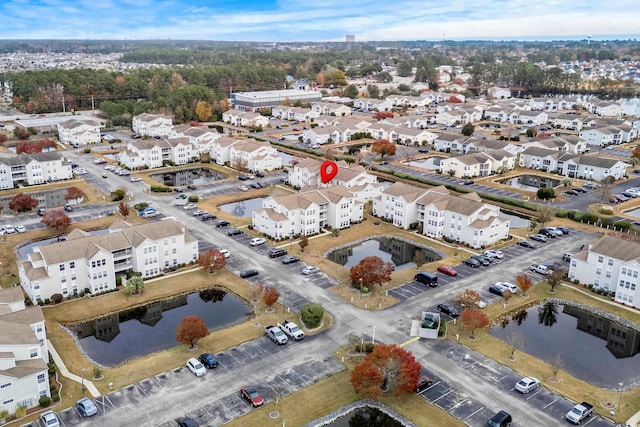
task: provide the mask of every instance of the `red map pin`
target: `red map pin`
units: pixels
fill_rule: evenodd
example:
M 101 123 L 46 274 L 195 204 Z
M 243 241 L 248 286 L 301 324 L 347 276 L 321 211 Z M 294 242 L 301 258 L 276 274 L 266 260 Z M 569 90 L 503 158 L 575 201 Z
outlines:
M 322 183 L 326 184 L 333 179 L 337 175 L 338 171 L 338 166 L 334 162 L 330 161 L 326 161 L 321 164 L 320 170 L 320 175 Z

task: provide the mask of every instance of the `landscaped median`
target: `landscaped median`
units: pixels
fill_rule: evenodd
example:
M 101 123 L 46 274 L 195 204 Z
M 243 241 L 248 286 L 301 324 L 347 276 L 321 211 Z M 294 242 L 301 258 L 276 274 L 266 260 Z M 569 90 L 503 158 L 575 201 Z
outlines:
M 621 402 L 622 407 L 615 410 L 615 421 L 624 422 L 640 409 L 640 387 L 621 393 L 615 390 L 606 390 L 592 385 L 561 370 L 556 381 L 548 380 L 552 375 L 552 368 L 549 363 L 517 350 L 515 354 L 515 360 L 510 359 L 511 350 L 508 344 L 490 335 L 485 331 L 476 331 L 474 340 L 469 338 L 469 332 L 464 329 L 461 322 L 449 322 L 448 327 L 447 338 L 455 341 L 458 335 L 458 342 L 493 359 L 498 362 L 509 367 L 525 376 L 532 376 L 541 380 L 544 386 L 577 402 L 584 401 L 592 402 L 600 414 L 609 416 L 609 409 L 602 407 L 600 402 Z M 615 304 L 610 304 L 604 300 L 579 291 L 569 286 L 557 286 L 554 293 L 548 293 L 549 286 L 545 282 L 541 282 L 528 291 L 529 297 L 513 296 L 506 307 L 499 303 L 491 304 L 483 311 L 495 322 L 508 313 L 517 311 L 543 302 L 548 298 L 572 301 L 599 309 L 636 323 L 640 323 L 640 313 L 628 310 Z

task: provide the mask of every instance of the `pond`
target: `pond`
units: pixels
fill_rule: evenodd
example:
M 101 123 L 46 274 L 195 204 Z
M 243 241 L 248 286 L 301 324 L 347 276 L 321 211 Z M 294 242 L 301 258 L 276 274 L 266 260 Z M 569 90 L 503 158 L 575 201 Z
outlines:
M 227 176 L 221 173 L 205 168 L 192 168 L 176 171 L 150 174 L 149 176 L 156 181 L 167 186 L 175 186 L 184 187 L 191 184 L 202 184 L 227 178 Z
M 440 165 L 440 161 L 444 158 L 435 156 L 429 158 L 417 161 L 405 162 L 411 166 L 432 170 L 439 169 Z
M 53 238 L 40 240 L 27 244 L 18 248 L 18 254 L 21 259 L 26 259 L 28 255 L 33 252 L 33 248 L 36 247 L 45 245 L 59 241 L 58 240 L 58 237 Z M 94 235 L 107 234 L 109 231 L 109 229 L 96 229 L 98 230 L 87 231 L 88 234 Z
M 249 310 L 243 302 L 234 296 L 223 291 L 215 289 L 210 289 L 155 302 L 140 307 L 122 311 L 93 320 L 69 326 L 67 327 L 76 335 L 83 350 L 93 361 L 104 366 L 115 366 L 130 359 L 143 356 L 180 345 L 175 338 L 176 328 L 184 317 L 192 315 L 202 317 L 209 330 L 218 329 L 242 321 L 249 314 Z
M 627 211 L 624 212 L 624 213 L 637 218 L 640 218 L 640 208 L 639 208 Z
M 417 249 L 421 249 L 421 255 L 425 263 L 432 262 L 442 258 L 435 250 L 431 250 L 427 248 L 421 248 L 408 242 L 394 238 L 378 237 L 355 245 L 333 251 L 328 254 L 327 258 L 332 261 L 349 268 L 357 264 L 363 259 L 370 256 L 376 256 L 387 262 L 389 261 L 393 263 L 396 271 L 408 268 L 415 267 L 414 257 Z
M 229 213 L 241 218 L 251 218 L 253 210 L 260 209 L 263 207 L 263 202 L 264 198 L 253 198 L 237 202 L 230 203 L 218 206 L 222 211 Z
M 520 175 L 520 176 L 497 181 L 498 183 L 511 186 L 512 187 L 532 191 L 536 191 L 541 188 L 554 188 L 560 185 L 561 181 L 556 179 L 534 175 Z
M 501 212 L 499 216 L 500 218 L 507 219 L 510 221 L 510 228 L 524 228 L 529 227 L 531 221 L 525 218 L 522 218 L 518 216 L 509 214 L 502 212 Z
M 640 355 L 640 334 L 634 330 L 605 318 L 584 310 L 566 305 L 557 305 L 556 316 L 549 309 L 543 312 L 549 314 L 539 319 L 539 305 L 514 314 L 507 325 L 499 324 L 489 330 L 491 335 L 506 342 L 512 339 L 516 330 L 524 337 L 522 351 L 548 362 L 558 357 L 562 360 L 562 369 L 575 377 L 597 386 L 615 389 L 621 381 L 626 385 L 640 380 Z M 544 321 L 552 325 L 545 327 Z
M 339 418 L 328 424 L 324 424 L 324 426 L 335 427 L 403 427 L 403 424 L 385 413 L 375 408 L 369 407 L 362 407 L 364 408 L 359 408 Z

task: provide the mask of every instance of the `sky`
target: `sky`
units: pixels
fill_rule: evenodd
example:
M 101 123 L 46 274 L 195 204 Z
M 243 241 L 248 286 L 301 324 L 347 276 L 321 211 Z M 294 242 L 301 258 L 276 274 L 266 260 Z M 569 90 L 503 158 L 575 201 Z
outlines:
M 343 41 L 347 34 L 356 35 L 356 41 L 434 40 L 463 40 L 467 39 L 520 40 L 583 39 L 591 35 L 594 40 L 640 38 L 640 0 L 343 0 L 39 0 L 1 0 L 0 5 L 1 28 L 0 39 L 164 39 L 278 42 L 295 41 Z

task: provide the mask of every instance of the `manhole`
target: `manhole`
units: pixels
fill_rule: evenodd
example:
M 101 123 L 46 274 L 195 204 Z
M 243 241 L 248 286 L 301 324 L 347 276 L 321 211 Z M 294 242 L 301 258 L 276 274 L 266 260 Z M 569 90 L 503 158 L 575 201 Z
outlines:
M 278 411 L 271 411 L 269 414 L 269 418 L 274 419 L 280 418 L 279 417 L 280 415 Z

